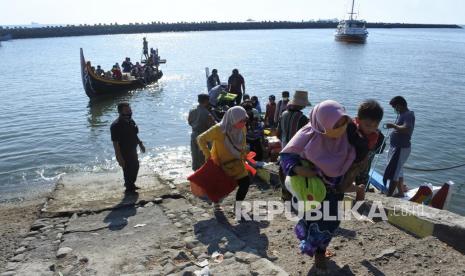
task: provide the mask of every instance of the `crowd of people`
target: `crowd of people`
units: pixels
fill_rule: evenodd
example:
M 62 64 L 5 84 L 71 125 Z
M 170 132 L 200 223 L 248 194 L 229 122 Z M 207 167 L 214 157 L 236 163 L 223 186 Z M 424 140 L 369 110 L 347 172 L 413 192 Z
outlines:
M 137 62 L 134 64 L 132 63 L 130 58 L 126 57 L 120 67 L 119 63 L 115 63 L 109 71 L 102 69 L 100 65 L 97 65 L 97 68 L 91 66 L 92 71 L 99 77 L 110 80 L 121 80 L 142 79 L 146 82 L 150 81 L 153 77 L 158 71 L 157 67 L 160 62 L 160 58 L 158 53 L 158 49 L 151 48 L 149 53 L 148 47 L 148 43 L 145 37 L 143 39 L 143 55 L 146 59 L 142 61 L 143 64 Z
M 189 112 L 187 120 L 192 129 L 191 140 L 192 169 L 197 172 L 201 171 L 209 160 L 221 168 L 225 175 L 237 183 L 236 201 L 235 208 L 240 208 L 240 203 L 245 200 L 252 180 L 246 162 L 249 152 L 256 152 L 256 161 L 265 161 L 264 146 L 265 129 L 275 133 L 281 144 L 281 150 L 279 156 L 280 178 L 283 201 L 290 201 L 293 210 L 297 210 L 300 202 L 312 199 L 322 204 L 326 203 L 330 207 L 322 210 L 323 216 L 318 219 L 303 216 L 298 222 L 295 229 L 301 252 L 315 258 L 315 264 L 318 269 L 326 269 L 327 248 L 335 231 L 339 226 L 340 220 L 327 220 L 325 214 L 338 218 L 338 202 L 342 201 L 345 193 L 355 192 L 357 200 L 364 200 L 365 188 L 369 178 L 369 170 L 375 155 L 383 152 L 386 140 L 380 129 L 380 124 L 384 115 L 384 110 L 379 102 L 369 99 L 360 103 L 356 114 L 350 117 L 343 105 L 333 100 L 325 100 L 313 106 L 308 117 L 302 112 L 305 108 L 311 106 L 307 91 L 295 91 L 291 99 L 289 91 L 283 91 L 279 100 L 273 95 L 269 95 L 263 115 L 259 98 L 245 93 L 245 80 L 235 68 L 227 83 L 222 83 L 218 75 L 218 70 L 214 69 L 208 79 L 209 94 L 198 94 L 198 105 Z M 406 99 L 398 95 L 388 103 L 399 114 L 396 122 L 386 124 L 384 128 L 393 129 L 390 138 L 389 161 L 383 178 L 389 186 L 387 196 L 402 196 L 405 191 L 402 168 L 410 153 L 412 135 L 415 123 L 415 113 L 409 110 Z M 137 145 L 145 152 L 145 148 L 137 135 L 139 129 L 131 117 L 132 112 L 128 104 L 119 104 L 118 109 L 120 116 L 112 125 L 111 130 L 116 156 L 124 172 L 126 188 L 128 192 L 134 192 L 137 188 L 135 184 L 138 168 Z M 214 202 L 215 215 L 222 213 L 221 201 Z M 235 97 L 226 97 L 232 93 Z M 312 209 L 304 209 L 306 213 Z

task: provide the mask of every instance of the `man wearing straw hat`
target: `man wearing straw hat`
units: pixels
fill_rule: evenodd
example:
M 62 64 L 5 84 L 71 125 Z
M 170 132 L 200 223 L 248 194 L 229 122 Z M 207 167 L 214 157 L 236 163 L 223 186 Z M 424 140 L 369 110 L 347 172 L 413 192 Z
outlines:
M 294 95 L 292 100 L 287 103 L 287 110 L 282 114 L 281 118 L 278 123 L 277 130 L 277 136 L 281 141 L 282 148 L 284 148 L 291 139 L 297 132 L 299 130 L 308 123 L 308 118 L 303 114 L 302 110 L 306 107 L 311 105 L 308 99 L 308 91 L 296 91 Z M 279 173 L 282 186 L 282 199 L 285 201 L 290 200 L 292 196 L 287 190 L 284 185 L 285 177 L 280 167 Z

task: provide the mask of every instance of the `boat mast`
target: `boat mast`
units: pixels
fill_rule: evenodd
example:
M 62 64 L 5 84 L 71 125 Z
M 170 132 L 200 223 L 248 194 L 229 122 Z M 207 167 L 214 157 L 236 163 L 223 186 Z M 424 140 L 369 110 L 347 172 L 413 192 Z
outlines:
M 356 0 L 352 0 L 352 4 L 350 16 L 350 21 L 354 20 L 353 19 L 354 9 L 354 1 Z

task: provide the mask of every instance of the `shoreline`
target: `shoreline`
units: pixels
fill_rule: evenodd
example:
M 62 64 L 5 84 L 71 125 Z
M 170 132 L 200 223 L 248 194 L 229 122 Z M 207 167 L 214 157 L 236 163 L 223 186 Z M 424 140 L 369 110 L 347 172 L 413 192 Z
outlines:
M 9 248 L 2 245 L 6 261 L 0 262 L 0 275 L 29 275 L 33 274 L 50 275 L 116 275 L 120 274 L 141 275 L 194 275 L 193 272 L 202 270 L 199 262 L 206 262 L 212 275 L 271 275 L 306 275 L 313 272 L 313 258 L 299 254 L 297 241 L 293 233 L 295 223 L 280 215 L 269 221 L 235 222 L 233 210 L 234 195 L 228 196 L 222 203 L 227 224 L 219 223 L 215 217 L 211 206 L 192 195 L 186 177 L 191 172 L 188 165 L 182 165 L 164 175 L 155 174 L 150 168 L 142 168 L 137 184 L 142 188 L 136 196 L 124 196 L 123 191 L 121 172 L 101 173 L 80 173 L 63 176 L 49 196 L 21 206 L 5 206 L 0 203 L 0 213 L 8 213 L 9 217 L 2 217 L 2 224 L 16 226 Z M 454 224 L 453 218 L 464 221 L 465 217 L 427 207 L 426 216 L 417 218 L 439 226 L 444 235 L 436 235 L 437 229 L 427 234 L 424 229 L 429 227 L 427 223 L 407 224 L 399 219 L 377 222 L 349 220 L 343 221 L 328 249 L 335 254 L 329 260 L 330 275 L 365 275 L 378 271 L 390 276 L 406 273 L 457 275 L 465 272 L 465 261 L 464 248 L 456 247 L 464 232 L 465 224 Z M 254 181 L 246 200 L 279 200 L 281 194 L 272 184 Z M 382 199 L 387 211 L 393 203 L 401 205 L 396 199 Z M 381 198 L 375 194 L 367 196 L 367 205 Z M 453 232 L 444 231 L 448 226 Z M 19 224 L 14 223 L 15 218 L 20 220 Z
M 336 29 L 338 22 L 331 21 L 315 21 L 301 22 L 279 21 L 267 21 L 263 22 L 195 22 L 189 23 L 185 22 L 177 23 L 165 23 L 161 22 L 143 23 L 132 23 L 120 25 L 116 23 L 106 24 L 98 24 L 90 25 L 86 24 L 59 26 L 49 26 L 36 28 L 18 27 L 13 28 L 7 27 L 0 27 L 0 35 L 6 35 L 10 34 L 12 39 L 41 38 L 82 36 L 99 35 L 149 33 L 174 32 L 209 31 L 248 30 L 296 29 Z M 461 26 L 457 24 L 424 24 L 402 23 L 391 23 L 367 22 L 367 28 L 386 28 L 390 29 L 395 28 L 446 28 L 461 29 Z

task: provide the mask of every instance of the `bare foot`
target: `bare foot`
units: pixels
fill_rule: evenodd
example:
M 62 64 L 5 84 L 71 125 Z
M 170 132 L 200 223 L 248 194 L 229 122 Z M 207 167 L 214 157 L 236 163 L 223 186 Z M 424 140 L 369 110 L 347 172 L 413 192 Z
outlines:
M 357 201 L 361 201 L 365 200 L 365 185 L 359 185 L 356 189 L 356 196 L 355 200 Z
M 402 190 L 404 193 L 409 191 L 409 190 L 408 186 L 404 184 L 402 187 Z

